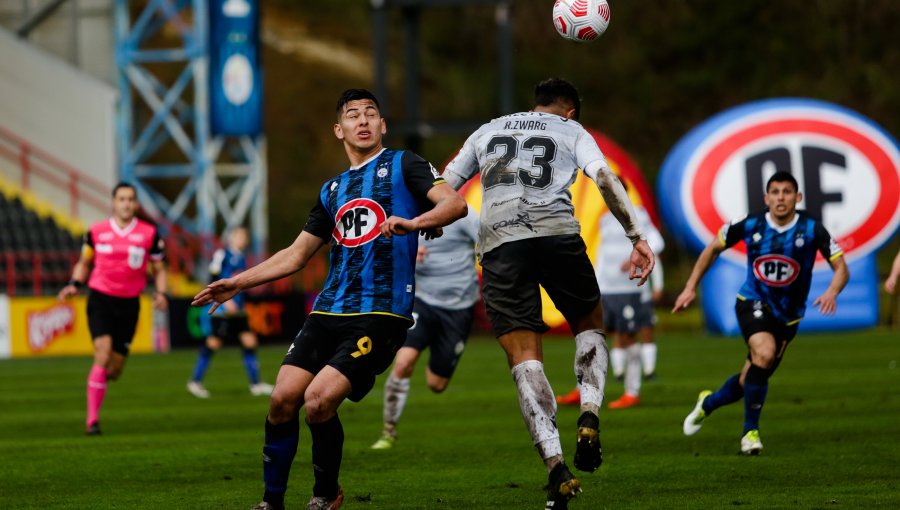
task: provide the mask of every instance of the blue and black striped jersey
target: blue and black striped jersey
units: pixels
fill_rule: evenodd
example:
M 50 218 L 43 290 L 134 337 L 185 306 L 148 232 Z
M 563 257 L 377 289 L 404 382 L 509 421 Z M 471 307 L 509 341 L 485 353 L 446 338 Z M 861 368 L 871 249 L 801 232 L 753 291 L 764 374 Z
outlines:
M 332 241 L 329 273 L 323 290 L 315 301 L 312 313 L 347 315 L 375 313 L 411 318 L 415 287 L 414 276 L 418 234 L 386 238 L 380 235 L 379 227 L 390 215 L 412 219 L 433 206 L 426 196 L 431 187 L 444 182 L 433 166 L 412 152 L 386 149 L 358 168 L 351 168 L 325 183 L 304 230 L 323 239 Z
M 789 325 L 797 322 L 804 317 L 817 250 L 830 262 L 843 255 L 843 251 L 820 222 L 798 210 L 794 220 L 786 226 L 778 226 L 768 218 L 767 212 L 749 216 L 739 221 L 723 226 L 719 233 L 719 240 L 726 249 L 742 241 L 746 242 L 748 259 L 747 277 L 738 294 L 740 300 L 758 300 L 769 306 L 776 318 Z

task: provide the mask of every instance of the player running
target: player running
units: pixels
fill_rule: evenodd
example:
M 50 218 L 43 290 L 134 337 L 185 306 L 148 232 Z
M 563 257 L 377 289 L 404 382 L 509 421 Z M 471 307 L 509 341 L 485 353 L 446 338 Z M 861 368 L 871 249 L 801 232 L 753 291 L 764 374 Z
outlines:
M 599 434 L 599 409 L 602 403 L 608 359 L 599 289 L 573 210 L 569 189 L 581 168 L 597 185 L 610 210 L 623 225 L 632 246 L 629 276 L 645 282 L 653 268 L 654 256 L 637 225 L 634 212 L 623 186 L 608 165 L 592 136 L 576 121 L 580 112 L 580 98 L 574 86 L 562 79 L 548 79 L 536 86 L 533 111 L 503 116 L 484 125 L 471 135 L 443 173 L 448 182 L 456 189 L 480 171 L 483 194 L 478 247 L 482 267 L 484 300 L 495 333 L 506 353 L 519 396 L 520 408 L 534 443 L 548 471 L 547 508 L 564 509 L 581 487 L 564 463 L 556 420 L 556 399 L 543 370 L 542 334 L 549 329 L 542 319 L 539 285 L 543 286 L 575 334 L 576 348 L 574 367 L 582 397 L 574 465 L 582 471 L 594 472 L 602 462 Z
M 817 250 L 835 271 L 827 290 L 813 302 L 824 315 L 832 315 L 836 309 L 836 298 L 849 280 L 849 272 L 840 247 L 820 222 L 796 208 L 802 197 L 795 179 L 789 172 L 777 172 L 767 181 L 764 199 L 768 210 L 723 226 L 715 239 L 708 244 L 697 260 L 683 291 L 676 299 L 673 313 L 686 309 L 695 299 L 697 285 L 720 253 L 743 240 L 747 247 L 747 277 L 737 296 L 736 315 L 749 352 L 740 373 L 732 375 L 718 391 L 702 391 L 694 408 L 684 420 L 683 431 L 685 435 L 692 435 L 699 431 L 705 419 L 717 408 L 744 399 L 744 425 L 740 445 L 742 454 L 757 455 L 763 448 L 759 431 L 759 420 L 768 390 L 768 381 L 778 366 L 804 315 Z
M 224 303 L 208 321 L 211 332 L 200 349 L 191 380 L 187 384 L 187 391 L 198 398 L 205 399 L 210 397 L 210 393 L 204 386 L 202 382 L 209 365 L 215 352 L 221 348 L 224 342 L 240 342 L 242 349 L 242 358 L 249 381 L 249 392 L 255 396 L 271 395 L 273 386 L 260 380 L 260 371 L 256 351 L 258 343 L 257 335 L 249 326 L 247 314 L 244 308 L 245 299 L 243 294 L 238 294 L 232 299 Z M 227 236 L 228 242 L 227 246 L 216 251 L 209 266 L 209 271 L 214 280 L 234 276 L 247 268 L 245 251 L 249 243 L 249 234 L 246 228 L 238 227 L 231 230 Z
M 477 213 L 470 208 L 466 217 L 444 228 L 443 236 L 420 243 L 415 272 L 416 294 L 413 310 L 414 325 L 410 328 L 405 344 L 397 353 L 391 373 L 385 382 L 383 411 L 384 423 L 382 435 L 370 448 L 380 450 L 392 448 L 397 436 L 397 425 L 406 403 L 410 386 L 410 379 L 420 354 L 427 348 L 432 349 L 425 375 L 428 386 L 434 393 L 441 393 L 446 389 L 462 355 L 474 320 L 475 308 L 480 296 L 474 252 L 479 226 Z

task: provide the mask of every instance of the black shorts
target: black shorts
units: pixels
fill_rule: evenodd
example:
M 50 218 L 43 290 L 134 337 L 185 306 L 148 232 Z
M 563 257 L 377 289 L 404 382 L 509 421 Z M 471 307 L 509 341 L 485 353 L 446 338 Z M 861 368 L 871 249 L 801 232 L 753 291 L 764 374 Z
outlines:
M 772 370 L 779 364 L 788 344 L 796 335 L 799 323 L 787 325 L 776 319 L 768 305 L 760 301 L 738 299 L 735 305 L 736 316 L 746 343 L 753 334 L 764 332 L 772 334 L 776 343 L 776 358 Z
M 384 372 L 391 364 L 397 351 L 405 341 L 410 321 L 400 317 L 376 314 L 346 315 L 330 315 L 311 313 L 287 353 L 282 364 L 292 365 L 316 374 L 327 365 L 333 367 L 347 377 L 351 384 L 350 400 L 358 402 L 373 388 L 376 376 Z
M 140 305 L 139 297 L 129 298 L 121 298 L 108 295 L 95 290 L 91 289 L 87 301 L 87 308 L 88 324 L 92 339 L 107 335 L 112 338 L 112 350 L 125 356 L 129 354 L 130 346 L 134 336 L 138 319 Z
M 601 301 L 603 305 L 604 319 L 604 327 L 609 334 L 615 332 L 629 334 L 634 334 L 644 327 L 652 327 L 654 323 L 654 313 L 652 302 L 641 302 L 641 293 L 626 293 L 624 294 L 603 294 Z
M 210 319 L 211 329 L 211 335 L 220 339 L 224 342 L 234 342 L 239 341 L 240 333 L 251 331 L 249 327 L 247 315 L 217 316 L 213 315 Z
M 413 313 L 415 323 L 409 330 L 404 347 L 411 347 L 421 352 L 430 347 L 429 369 L 435 374 L 448 379 L 452 376 L 464 350 L 474 319 L 474 306 L 459 310 L 452 310 L 430 305 L 416 298 Z
M 484 254 L 482 258 L 483 278 L 482 290 L 487 312 L 496 336 L 500 336 L 517 329 L 524 329 L 542 333 L 550 329 L 543 321 L 539 285 L 543 286 L 556 307 L 570 324 L 591 312 L 600 300 L 600 293 L 594 271 L 586 252 L 585 244 L 578 234 L 530 238 L 506 243 Z

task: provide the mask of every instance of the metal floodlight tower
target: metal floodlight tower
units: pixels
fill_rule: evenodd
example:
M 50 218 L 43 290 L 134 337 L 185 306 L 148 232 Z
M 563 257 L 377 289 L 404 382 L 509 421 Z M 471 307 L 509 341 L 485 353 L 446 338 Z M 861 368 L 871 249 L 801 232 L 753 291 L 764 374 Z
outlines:
M 253 254 L 258 257 L 264 254 L 268 236 L 265 140 L 263 136 L 235 136 L 213 135 L 210 128 L 209 69 L 209 0 L 148 0 L 134 19 L 128 0 L 115 0 L 115 53 L 120 101 L 118 112 L 119 162 L 121 178 L 135 185 L 145 208 L 156 217 L 164 219 L 162 229 L 175 224 L 202 240 L 204 258 L 211 256 L 216 236 L 227 229 L 249 223 Z M 168 86 L 151 68 L 176 78 Z M 166 44 L 177 41 L 173 47 L 158 48 L 160 39 Z M 205 276 L 206 264 L 198 264 L 199 276 Z

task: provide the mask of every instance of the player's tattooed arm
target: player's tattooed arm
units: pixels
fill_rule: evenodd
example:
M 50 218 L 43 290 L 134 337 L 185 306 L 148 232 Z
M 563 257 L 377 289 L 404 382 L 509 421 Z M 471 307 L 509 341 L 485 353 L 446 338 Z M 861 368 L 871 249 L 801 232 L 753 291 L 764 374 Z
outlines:
M 813 306 L 817 306 L 823 315 L 830 315 L 835 313 L 837 305 L 836 303 L 837 297 L 846 285 L 849 279 L 849 269 L 842 255 L 830 261 L 831 268 L 835 271 L 827 290 L 813 302 Z
M 696 299 L 696 289 L 705 273 L 716 259 L 726 248 L 718 238 L 714 238 L 705 248 L 697 260 L 683 290 L 676 299 L 672 312 L 673 313 L 686 309 Z

